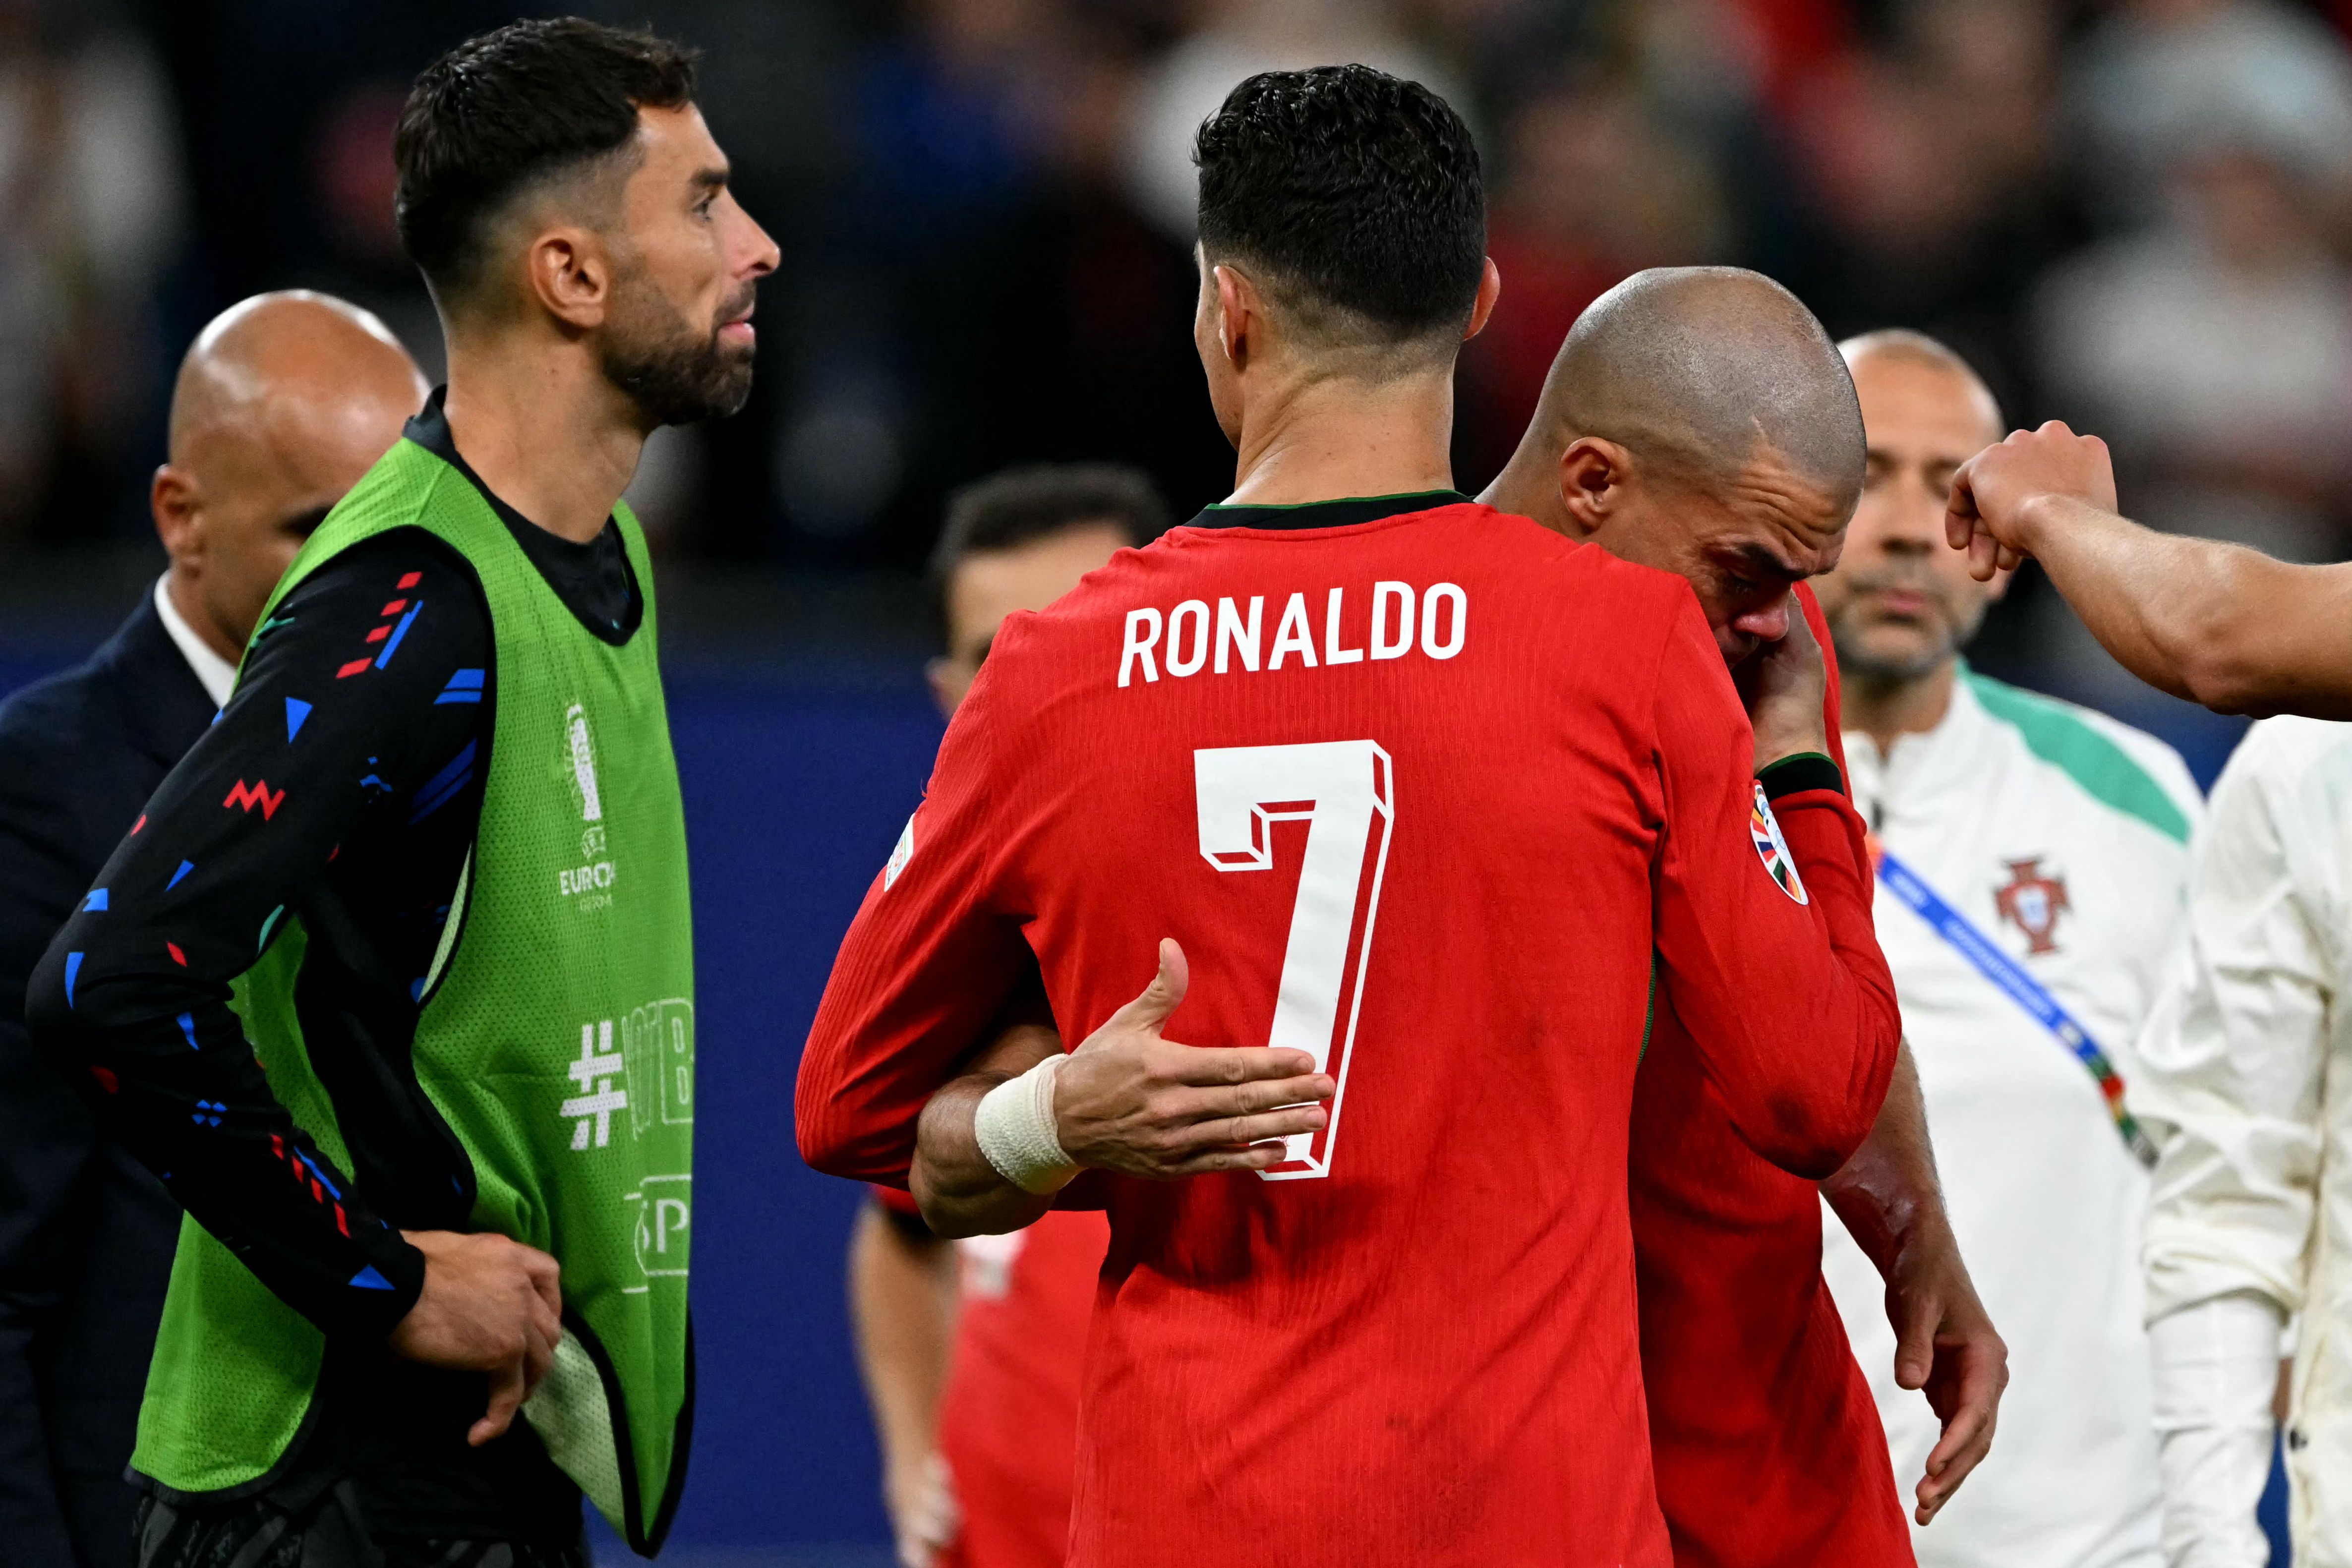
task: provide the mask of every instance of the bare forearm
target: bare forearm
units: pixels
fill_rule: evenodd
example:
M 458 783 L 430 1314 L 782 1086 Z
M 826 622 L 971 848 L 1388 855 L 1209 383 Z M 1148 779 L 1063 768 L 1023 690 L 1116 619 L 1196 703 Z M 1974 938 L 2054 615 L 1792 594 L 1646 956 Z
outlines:
M 1924 1223 L 1942 1229 L 1946 1225 L 1942 1198 L 1926 1122 L 1924 1102 L 1915 1064 L 1906 1042 L 1899 1048 L 1885 1102 L 1868 1136 L 1848 1162 L 1822 1184 L 1822 1191 L 1854 1239 L 1885 1275 L 1891 1272 L 1897 1256 Z
M 945 1238 L 1008 1233 L 1034 1222 L 1050 1207 L 1051 1197 L 1032 1195 L 1005 1179 L 981 1150 L 976 1131 L 979 1103 L 991 1090 L 1062 1052 L 1062 1040 L 1054 1030 L 1036 1024 L 1018 1024 L 1003 1031 L 973 1061 L 970 1071 L 941 1088 L 928 1104 L 919 1124 L 916 1155 L 909 1175 L 909 1186 L 931 1230 Z
M 2099 642 L 2133 674 L 2168 693 L 2223 712 L 2259 714 L 2291 712 L 2332 718 L 2352 718 L 2352 573 L 2340 566 L 2297 566 L 2222 541 L 2161 534 L 2079 498 L 2049 496 L 2025 509 L 2031 551 Z
M 1990 1448 L 2006 1375 L 2006 1350 L 1969 1279 L 1942 1204 L 1916 1068 L 1906 1044 L 1899 1054 L 1885 1103 L 1870 1135 L 1849 1163 L 1822 1185 L 1822 1191 L 1885 1280 L 1886 1313 L 1896 1337 L 1893 1372 L 1898 1387 L 1921 1391 L 1942 1425 L 1942 1434 L 1926 1459 L 1916 1488 L 1916 1521 L 1928 1524 Z
M 851 1243 L 849 1291 L 857 1354 L 880 1437 L 893 1495 L 915 1484 L 936 1439 L 938 1412 L 946 1375 L 955 1305 L 952 1247 L 937 1238 L 912 1236 L 878 1206 L 870 1201 L 859 1215 Z
M 997 1070 L 981 1070 L 952 1082 L 933 1097 L 922 1113 L 909 1185 L 931 1229 L 944 1237 L 1009 1233 L 1034 1222 L 1051 1207 L 1051 1197 L 1033 1195 L 1006 1180 L 988 1161 L 978 1143 L 976 1122 L 981 1098 L 1015 1074 Z

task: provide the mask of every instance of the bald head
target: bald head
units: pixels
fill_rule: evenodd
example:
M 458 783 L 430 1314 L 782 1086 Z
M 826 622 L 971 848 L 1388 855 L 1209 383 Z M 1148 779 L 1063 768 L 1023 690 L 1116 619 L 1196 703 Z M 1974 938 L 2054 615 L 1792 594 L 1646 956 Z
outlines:
M 1576 322 L 1556 357 L 1528 432 L 1486 498 L 1622 558 L 1685 576 L 1692 584 L 1727 658 L 1735 663 L 1786 632 L 1791 585 L 1833 567 L 1864 478 L 1864 434 L 1855 392 L 1844 362 L 1819 322 L 1789 291 L 1760 275 L 1731 267 L 1657 268 L 1634 275 L 1594 302 Z
M 304 289 L 253 296 L 222 313 L 205 327 L 184 355 L 175 384 L 170 419 L 169 455 L 173 464 L 196 460 L 196 448 L 207 441 L 331 434 L 337 426 L 365 425 L 372 440 L 385 403 L 402 408 L 401 420 L 415 413 L 426 392 L 420 372 L 405 350 L 374 315 L 338 298 Z
M 1914 330 L 1894 329 L 1866 334 L 1841 344 L 1859 393 L 1867 433 L 1867 476 L 1838 569 L 1820 580 L 1818 591 L 1862 725 L 1887 737 L 1904 715 L 1939 715 L 1958 654 L 1981 625 L 1990 604 L 2007 586 L 2008 574 L 1976 582 L 1964 555 L 1946 548 L 1942 525 L 1952 480 L 1964 463 L 2003 434 L 2000 407 L 1976 371 L 1950 348 Z
M 1955 350 L 1936 339 L 1915 329 L 1894 328 L 1860 334 L 1839 342 L 1838 349 L 1857 385 L 1870 366 L 1882 365 L 1943 375 L 1957 382 L 1959 395 L 1982 420 L 1987 434 L 1983 445 L 1999 439 L 2003 432 L 2003 419 L 1996 398 L 1973 366 Z
M 1535 423 L 1556 451 L 1578 435 L 1604 436 L 1691 487 L 1710 488 L 1731 481 L 1764 448 L 1795 476 L 1851 506 L 1861 485 L 1864 446 L 1861 414 L 1846 366 L 1820 322 L 1790 292 L 1760 274 L 1731 267 L 1652 268 L 1631 277 L 1588 307 L 1564 341 L 1547 380 Z
M 154 476 L 150 505 L 172 562 L 171 597 L 196 632 L 226 658 L 238 655 L 269 592 L 303 539 L 396 439 L 428 392 L 413 361 L 376 318 L 341 300 L 305 290 L 260 295 L 236 305 L 207 325 L 184 357 L 173 391 L 167 463 Z

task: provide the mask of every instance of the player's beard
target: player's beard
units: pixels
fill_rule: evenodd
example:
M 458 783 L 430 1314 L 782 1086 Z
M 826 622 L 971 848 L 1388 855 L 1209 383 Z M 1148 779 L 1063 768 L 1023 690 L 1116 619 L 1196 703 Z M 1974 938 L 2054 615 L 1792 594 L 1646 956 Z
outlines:
M 649 425 L 686 424 L 735 414 L 748 400 L 753 375 L 753 350 L 726 345 L 719 336 L 725 324 L 740 318 L 752 302 L 755 286 L 748 281 L 719 306 L 707 328 L 698 329 L 663 296 L 641 267 L 625 269 L 615 277 L 614 306 L 600 344 L 600 365 L 607 380 L 636 402 Z
M 1842 674 L 1860 679 L 1900 683 L 1919 679 L 1934 672 L 1972 639 L 1984 619 L 1989 606 L 1979 602 L 1972 609 L 1958 604 L 1943 586 L 1924 574 L 1853 572 L 1849 599 L 1828 622 Z M 1931 619 L 1921 630 L 1930 632 L 1915 651 L 1900 655 L 1881 651 L 1863 613 L 1867 595 L 1891 587 L 1918 593 L 1934 608 Z

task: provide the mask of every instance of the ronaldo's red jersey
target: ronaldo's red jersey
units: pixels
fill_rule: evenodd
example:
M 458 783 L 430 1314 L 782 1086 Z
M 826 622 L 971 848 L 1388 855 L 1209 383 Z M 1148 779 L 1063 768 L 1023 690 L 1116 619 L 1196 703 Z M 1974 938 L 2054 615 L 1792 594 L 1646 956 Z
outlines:
M 1821 1274 L 1822 1208 L 1816 1180 L 1776 1167 L 1743 1143 L 1673 1009 L 1661 1007 L 1635 1088 L 1630 1176 L 1644 1370 L 1657 1491 L 1673 1539 L 1676 1568 L 1899 1568 L 1915 1561 L 1876 1405 Z M 1843 771 L 1836 667 L 1830 632 L 1809 587 L 1795 592 L 1828 662 L 1827 735 L 1834 759 Z
M 1687 584 L 1453 497 L 1425 497 L 1291 508 L 1222 508 L 1108 564 L 1046 612 L 1012 617 L 944 740 L 929 791 L 846 936 L 801 1068 L 797 1131 L 810 1164 L 845 1176 L 903 1183 L 922 1105 L 976 1046 L 1034 956 L 1064 1037 L 1079 1040 L 1145 985 L 1160 936 L 1185 944 L 1192 987 L 1168 1033 L 1196 1044 L 1297 1046 L 1339 1080 L 1329 1123 L 1271 1169 L 1168 1183 L 1107 1180 L 1111 1235 L 1086 1364 L 1069 1560 L 1078 1568 L 1146 1568 L 1267 1554 L 1354 1565 L 1666 1564 L 1670 1553 L 1650 1476 L 1624 1172 L 1634 1077 L 1654 992 L 1691 1024 L 1696 1056 L 1743 1138 L 1789 1167 L 1827 1174 L 1861 1141 L 1882 1101 L 1898 1036 L 1895 998 L 1875 961 L 1856 818 L 1834 787 L 1765 800 L 1738 698 Z

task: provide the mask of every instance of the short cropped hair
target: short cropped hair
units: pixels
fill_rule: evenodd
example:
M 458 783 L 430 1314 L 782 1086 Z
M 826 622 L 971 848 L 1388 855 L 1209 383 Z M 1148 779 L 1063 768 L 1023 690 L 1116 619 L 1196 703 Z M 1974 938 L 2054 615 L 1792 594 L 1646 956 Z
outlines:
M 1760 446 L 1771 449 L 1794 471 L 1851 507 L 1864 481 L 1866 438 L 1849 367 L 1816 318 L 1789 289 L 1761 274 L 1732 267 L 1649 268 L 1622 281 L 1586 308 L 1568 333 L 1546 381 L 1537 416 L 1554 460 L 1578 436 L 1596 436 L 1622 444 L 1669 479 L 1713 490 L 1735 476 Z
M 517 22 L 467 40 L 436 60 L 417 78 L 404 104 L 395 136 L 396 222 L 404 248 L 441 298 L 461 298 L 478 282 L 490 230 L 519 195 L 610 156 L 631 140 L 641 107 L 680 109 L 694 97 L 696 52 L 654 36 L 570 17 Z
M 1170 510 L 1149 477 L 1134 466 L 1108 463 L 1035 464 L 1008 469 L 958 488 L 950 497 L 944 527 L 929 562 L 929 576 L 944 624 L 947 586 L 958 567 L 973 555 L 1014 549 L 1083 526 L 1109 525 L 1131 545 L 1140 546 L 1159 537 L 1171 525 Z
M 1967 382 L 1980 395 L 1996 434 L 2005 428 L 2005 420 L 1998 399 L 1974 366 L 1962 355 L 1940 340 L 1916 329 L 1886 327 L 1841 340 L 1837 347 L 1851 370 L 1868 359 L 1885 359 L 1946 372 Z
M 1319 345 L 1391 347 L 1458 336 L 1475 303 L 1486 256 L 1486 207 L 1479 155 L 1467 127 L 1451 107 L 1428 89 L 1358 64 L 1262 73 L 1241 82 L 1199 130 L 1193 155 L 1200 171 L 1198 231 L 1206 258 L 1251 267 L 1310 342 Z

